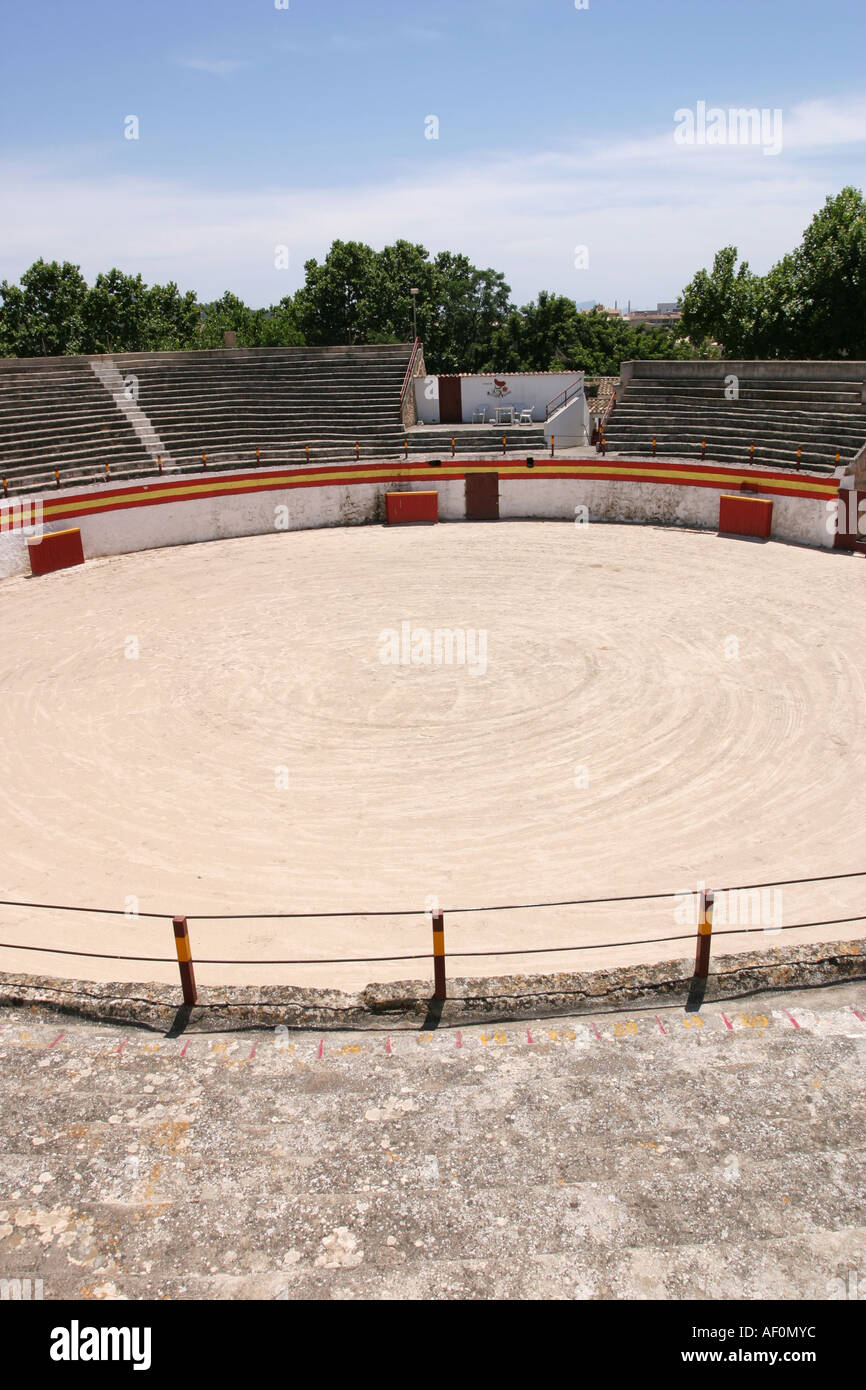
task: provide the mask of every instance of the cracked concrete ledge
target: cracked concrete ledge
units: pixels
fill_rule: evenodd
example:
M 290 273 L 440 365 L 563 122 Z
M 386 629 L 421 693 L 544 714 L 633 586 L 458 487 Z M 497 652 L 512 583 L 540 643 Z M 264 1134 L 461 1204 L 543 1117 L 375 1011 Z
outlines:
M 358 993 L 287 986 L 238 986 L 201 989 L 200 1003 L 187 1010 L 182 1004 L 180 987 L 142 983 L 99 983 L 25 974 L 0 974 L 0 1007 L 17 1007 L 31 1013 L 64 1015 L 163 1032 L 207 1032 L 284 1026 L 297 1029 L 395 1029 L 491 1022 L 666 1004 L 688 1003 L 693 986 L 690 963 L 681 960 L 587 972 L 453 979 L 448 982 L 449 997 L 441 1007 L 432 1001 L 430 982 L 417 981 L 371 984 Z M 866 938 L 862 939 L 789 946 L 720 957 L 712 966 L 699 1000 L 716 1001 L 768 990 L 807 988 L 866 978 Z

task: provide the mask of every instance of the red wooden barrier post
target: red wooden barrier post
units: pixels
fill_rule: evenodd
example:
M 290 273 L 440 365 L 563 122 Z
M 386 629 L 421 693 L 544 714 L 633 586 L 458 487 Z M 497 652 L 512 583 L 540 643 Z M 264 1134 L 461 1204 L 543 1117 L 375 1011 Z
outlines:
M 185 1005 L 195 1005 L 197 1001 L 197 995 L 188 929 L 186 916 L 174 916 L 173 921 L 173 927 L 183 995 L 183 1001 Z
M 446 996 L 445 950 L 444 931 L 444 914 L 440 912 L 434 914 L 432 919 L 433 935 L 434 981 L 434 999 L 438 1001 L 444 1001 Z
M 708 975 L 710 956 L 712 925 L 712 910 L 714 898 L 714 892 L 709 890 L 699 892 L 698 919 L 698 932 L 694 976 L 699 979 L 706 979 Z

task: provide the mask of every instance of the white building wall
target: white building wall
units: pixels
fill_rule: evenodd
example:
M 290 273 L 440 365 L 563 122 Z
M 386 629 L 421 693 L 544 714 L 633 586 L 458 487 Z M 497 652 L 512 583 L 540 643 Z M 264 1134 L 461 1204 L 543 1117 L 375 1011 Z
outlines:
M 562 373 L 536 374 L 507 373 L 461 377 L 462 418 L 464 423 L 471 423 L 475 412 L 483 406 L 488 409 L 488 421 L 497 406 L 514 405 L 516 409 L 530 408 L 533 412 L 533 420 L 538 423 L 545 422 L 547 404 L 567 387 L 581 382 L 580 398 L 583 399 L 583 373 L 566 372 Z M 416 378 L 415 387 L 418 418 L 426 424 L 439 423 L 438 378 L 434 376 Z M 504 394 L 498 394 L 496 382 L 504 383 Z

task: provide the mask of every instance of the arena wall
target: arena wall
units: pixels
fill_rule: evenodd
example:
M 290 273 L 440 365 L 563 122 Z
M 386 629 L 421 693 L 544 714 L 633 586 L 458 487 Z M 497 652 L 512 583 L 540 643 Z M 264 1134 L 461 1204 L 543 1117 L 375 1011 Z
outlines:
M 138 481 L 53 491 L 34 499 L 31 512 L 17 499 L 0 510 L 0 579 L 30 572 L 26 523 L 35 520 L 47 531 L 79 526 L 86 559 L 161 547 L 285 530 L 384 522 L 384 493 L 391 488 L 437 490 L 440 517 L 443 521 L 465 520 L 465 474 L 486 471 L 499 473 L 500 517 L 580 520 L 670 525 L 717 530 L 721 492 L 738 492 L 742 484 L 773 500 L 772 539 L 822 548 L 833 547 L 832 506 L 838 494 L 838 478 L 653 460 L 608 460 L 598 458 L 537 460 L 530 469 L 525 460 L 452 461 L 435 469 L 424 463 L 374 463 L 181 475 L 148 483 Z

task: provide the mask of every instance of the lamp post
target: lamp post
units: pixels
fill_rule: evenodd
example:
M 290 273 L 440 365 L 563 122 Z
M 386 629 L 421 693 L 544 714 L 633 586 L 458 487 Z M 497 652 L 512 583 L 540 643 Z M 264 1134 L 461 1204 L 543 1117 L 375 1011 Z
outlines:
M 417 340 L 417 298 L 419 291 L 418 287 L 414 287 L 409 289 L 412 297 L 413 321 L 413 341 Z

